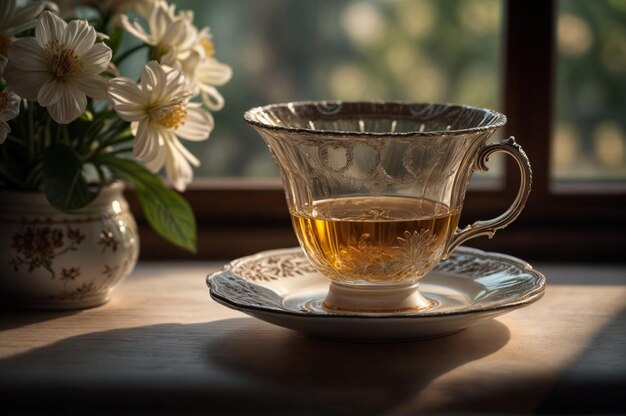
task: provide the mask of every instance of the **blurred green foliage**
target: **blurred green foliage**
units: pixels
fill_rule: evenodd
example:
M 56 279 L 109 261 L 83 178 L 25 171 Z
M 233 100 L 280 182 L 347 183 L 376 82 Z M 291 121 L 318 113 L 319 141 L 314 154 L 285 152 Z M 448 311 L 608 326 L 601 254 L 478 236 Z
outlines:
M 209 25 L 213 31 L 218 59 L 233 66 L 234 76 L 231 82 L 220 89 L 226 100 L 225 108 L 216 114 L 216 128 L 208 142 L 190 144 L 191 149 L 202 161 L 198 176 L 274 176 L 276 170 L 265 145 L 252 129 L 242 122 L 242 113 L 254 106 L 295 100 L 391 100 L 453 102 L 500 109 L 502 98 L 502 10 L 505 4 L 500 0 L 215 0 L 209 1 L 177 0 L 178 8 L 195 10 L 197 26 Z M 556 122 L 553 144 L 552 174 L 558 179 L 603 178 L 625 178 L 626 172 L 626 0 L 559 0 L 557 4 Z
M 626 176 L 626 0 L 599 0 L 593 1 L 571 0 L 560 0 L 558 4 L 556 86 L 556 124 L 552 160 L 552 174 L 558 180 L 603 179 L 623 180 Z
M 178 7 L 195 9 L 197 26 L 209 25 L 212 29 L 217 50 L 217 58 L 233 66 L 234 76 L 230 83 L 220 88 L 226 100 L 225 108 L 216 114 L 216 128 L 209 141 L 190 148 L 199 156 L 203 164 L 197 174 L 207 176 L 271 176 L 277 173 L 266 146 L 253 130 L 242 122 L 242 114 L 251 107 L 276 102 L 303 100 L 389 100 L 455 102 L 499 109 L 500 98 L 501 0 L 434 0 L 358 1 L 312 0 L 297 1 L 279 0 L 216 0 L 201 2 L 178 0 Z

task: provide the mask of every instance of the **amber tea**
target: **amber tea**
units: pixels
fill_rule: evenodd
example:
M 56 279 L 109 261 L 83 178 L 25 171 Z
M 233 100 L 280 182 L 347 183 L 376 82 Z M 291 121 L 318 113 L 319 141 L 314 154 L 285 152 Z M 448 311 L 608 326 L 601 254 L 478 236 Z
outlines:
M 313 263 L 326 274 L 338 281 L 363 283 L 368 282 L 403 282 L 417 279 L 430 270 L 442 256 L 449 238 L 456 228 L 460 213 L 452 211 L 445 205 L 424 199 L 401 197 L 366 197 L 341 198 L 319 201 L 314 203 L 309 216 L 291 212 L 292 220 L 299 239 Z

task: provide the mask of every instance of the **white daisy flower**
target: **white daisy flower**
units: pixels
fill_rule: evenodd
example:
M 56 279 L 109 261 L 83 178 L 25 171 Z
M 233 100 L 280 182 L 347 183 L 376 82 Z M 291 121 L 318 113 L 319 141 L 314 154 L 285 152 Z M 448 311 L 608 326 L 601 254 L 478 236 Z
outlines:
M 8 134 L 10 133 L 11 129 L 7 122 L 16 117 L 19 113 L 21 98 L 12 92 L 6 89 L 0 92 L 0 144 L 4 143 Z M 0 81 L 3 77 L 2 76 L 6 65 L 6 58 L 0 56 Z
M 152 8 L 147 18 L 148 32 L 143 28 L 138 21 L 134 20 L 131 22 L 126 14 L 121 16 L 121 23 L 124 29 L 136 37 L 143 42 L 153 47 L 156 51 L 156 56 L 161 57 L 167 54 L 173 55 L 177 59 L 185 59 L 193 49 L 197 39 L 197 29 L 192 25 L 193 17 L 193 13 L 188 11 L 176 15 L 174 5 L 169 5 L 165 0 L 161 0 L 147 6 Z
M 179 142 L 178 137 L 192 141 L 207 140 L 214 125 L 212 114 L 201 108 L 201 104 L 188 102 L 192 95 L 188 89 L 188 81 L 182 72 L 154 61 L 149 61 L 141 72 L 139 85 L 125 77 L 114 78 L 110 83 L 108 92 L 115 110 L 121 119 L 131 122 L 131 130 L 135 138 L 133 149 L 134 156 L 145 163 L 147 168 L 155 173 L 165 166 L 165 171 L 168 182 L 178 190 L 183 192 L 194 176 L 190 165 L 199 166 L 200 162 Z
M 190 87 L 195 95 L 200 94 L 205 105 L 211 110 L 216 111 L 222 109 L 225 101 L 222 96 L 215 87 L 223 85 L 231 79 L 232 75 L 232 70 L 230 66 L 221 62 L 214 58 L 215 50 L 209 30 L 205 27 L 199 32 L 195 52 L 183 60 L 174 60 L 172 55 L 166 55 L 162 60 L 163 63 L 175 67 L 183 72 L 187 76 L 190 81 Z
M 18 116 L 19 112 L 21 98 L 14 93 L 5 89 L 4 91 L 0 91 L 0 144 L 4 143 L 7 136 L 11 131 L 10 127 L 7 122 L 12 119 Z
M 27 29 L 35 27 L 39 15 L 46 9 L 57 10 L 56 4 L 46 1 L 32 1 L 18 8 L 15 0 L 2 0 L 0 3 L 0 55 L 7 57 L 9 47 L 12 42 L 12 37 L 17 34 Z
M 21 38 L 14 41 L 9 50 L 9 60 L 5 73 L 5 77 L 8 87 L 22 97 L 46 107 L 53 120 L 60 124 L 67 124 L 79 117 L 85 110 L 87 102 L 86 95 L 95 99 L 106 99 L 108 81 L 98 75 L 106 69 L 111 59 L 111 49 L 103 43 L 96 43 L 96 30 L 85 21 L 77 19 L 67 23 L 51 12 L 44 12 L 38 20 L 35 30 L 35 37 Z
M 134 11 L 144 18 L 148 18 L 154 6 L 160 0 L 136 0 L 132 2 L 132 7 Z

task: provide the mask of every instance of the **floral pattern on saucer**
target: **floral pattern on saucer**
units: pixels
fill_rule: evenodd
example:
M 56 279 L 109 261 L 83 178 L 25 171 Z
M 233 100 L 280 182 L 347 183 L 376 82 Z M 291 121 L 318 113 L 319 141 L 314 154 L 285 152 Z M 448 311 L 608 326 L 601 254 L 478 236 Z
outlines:
M 458 247 L 450 258 L 442 261 L 420 281 L 420 289 L 425 296 L 435 300 L 435 307 L 423 311 L 391 314 L 377 313 L 370 314 L 327 311 L 314 305 L 324 297 L 328 287 L 328 280 L 311 266 L 300 248 L 273 250 L 238 259 L 225 266 L 223 270 L 208 276 L 207 281 L 212 297 L 221 304 L 274 324 L 296 330 L 307 335 L 344 340 L 372 342 L 402 341 L 436 337 L 459 331 L 482 319 L 499 315 L 530 304 L 542 298 L 545 288 L 545 277 L 522 260 L 503 254 L 486 252 L 466 247 Z

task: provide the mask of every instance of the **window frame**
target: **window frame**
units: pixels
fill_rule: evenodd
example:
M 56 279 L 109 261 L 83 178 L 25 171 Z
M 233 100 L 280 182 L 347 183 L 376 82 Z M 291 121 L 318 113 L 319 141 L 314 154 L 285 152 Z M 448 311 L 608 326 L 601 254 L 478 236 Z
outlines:
M 497 251 L 534 261 L 595 261 L 624 262 L 623 249 L 626 245 L 626 186 L 575 186 L 559 189 L 550 183 L 550 159 L 554 114 L 556 0 L 504 0 L 503 23 L 503 92 L 504 111 L 508 119 L 506 135 L 515 137 L 528 155 L 533 169 L 533 188 L 525 209 L 517 220 L 493 239 L 479 238 L 469 241 L 468 245 L 491 251 Z M 167 259 L 230 259 L 264 250 L 297 245 L 290 221 L 282 187 L 279 178 L 257 179 L 222 178 L 218 179 L 199 179 L 184 194 L 196 214 L 198 227 L 198 251 L 196 255 L 173 247 L 154 233 L 147 225 L 135 195 L 130 190 L 127 195 L 140 229 L 142 259 L 164 259 L 163 254 L 167 252 Z M 506 158 L 504 186 L 491 189 L 478 188 L 468 191 L 461 224 L 498 215 L 514 200 L 519 184 L 518 168 L 512 159 Z

